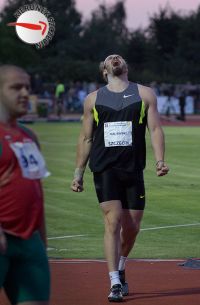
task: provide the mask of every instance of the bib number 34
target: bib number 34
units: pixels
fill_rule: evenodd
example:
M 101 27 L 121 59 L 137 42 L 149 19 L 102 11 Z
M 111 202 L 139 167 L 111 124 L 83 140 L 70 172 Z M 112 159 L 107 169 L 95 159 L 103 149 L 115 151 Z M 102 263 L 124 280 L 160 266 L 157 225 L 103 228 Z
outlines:
M 16 156 L 20 167 L 22 172 L 23 177 L 30 179 L 40 179 L 46 177 L 50 175 L 46 167 L 45 161 L 42 155 L 37 146 L 34 142 L 17 142 L 9 144 L 11 148 L 12 149 Z

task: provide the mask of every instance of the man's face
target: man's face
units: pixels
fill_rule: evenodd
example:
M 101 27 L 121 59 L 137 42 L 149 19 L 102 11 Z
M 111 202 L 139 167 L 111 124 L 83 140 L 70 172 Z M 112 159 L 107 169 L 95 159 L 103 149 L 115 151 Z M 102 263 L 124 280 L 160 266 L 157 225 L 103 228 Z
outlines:
M 24 71 L 12 69 L 7 71 L 3 77 L 2 82 L 0 85 L 0 102 L 3 106 L 7 115 L 12 118 L 16 118 L 26 114 L 28 109 L 29 96 L 30 84 L 30 79 L 28 75 Z
M 128 71 L 127 66 L 127 65 L 124 59 L 119 55 L 118 55 L 114 54 L 116 55 L 111 55 L 106 58 L 104 62 L 104 69 L 106 69 L 108 73 L 113 75 L 114 76 L 118 76 Z

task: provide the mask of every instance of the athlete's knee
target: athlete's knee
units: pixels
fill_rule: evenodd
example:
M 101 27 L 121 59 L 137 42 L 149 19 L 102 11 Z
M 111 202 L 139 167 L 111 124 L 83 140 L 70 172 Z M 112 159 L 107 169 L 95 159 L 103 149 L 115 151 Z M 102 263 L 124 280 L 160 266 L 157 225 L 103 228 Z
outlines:
M 105 229 L 106 233 L 113 234 L 115 234 L 119 232 L 121 227 L 121 217 L 119 215 L 116 217 L 110 217 L 106 219 L 105 224 Z
M 133 223 L 132 229 L 132 233 L 135 237 L 139 234 L 140 230 L 140 222 L 137 222 Z
M 129 238 L 132 237 L 134 238 L 139 234 L 140 230 L 140 223 L 136 222 L 131 222 L 124 227 L 122 227 L 122 233 L 124 236 L 128 236 Z
M 140 230 L 140 222 L 135 222 L 133 223 L 132 232 L 134 232 L 135 235 L 139 234 Z

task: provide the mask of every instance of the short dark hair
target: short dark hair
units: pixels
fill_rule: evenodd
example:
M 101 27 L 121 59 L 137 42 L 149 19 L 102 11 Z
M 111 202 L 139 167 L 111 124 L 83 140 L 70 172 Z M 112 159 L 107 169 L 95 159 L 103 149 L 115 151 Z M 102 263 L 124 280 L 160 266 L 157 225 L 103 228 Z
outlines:
M 0 85 L 1 87 L 5 79 L 5 76 L 7 72 L 15 70 L 15 71 L 19 71 L 26 74 L 28 73 L 22 68 L 18 66 L 7 64 L 3 65 L 0 65 Z

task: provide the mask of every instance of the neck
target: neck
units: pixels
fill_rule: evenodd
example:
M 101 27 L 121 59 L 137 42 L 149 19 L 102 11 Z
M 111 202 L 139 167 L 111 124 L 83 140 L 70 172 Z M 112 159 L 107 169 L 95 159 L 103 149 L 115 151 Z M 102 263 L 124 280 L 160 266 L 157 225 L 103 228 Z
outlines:
M 123 74 L 119 76 L 112 76 L 108 75 L 108 83 L 107 88 L 112 91 L 116 92 L 120 92 L 125 90 L 128 87 L 129 83 L 128 79 L 127 74 Z

